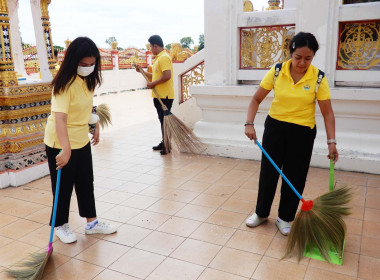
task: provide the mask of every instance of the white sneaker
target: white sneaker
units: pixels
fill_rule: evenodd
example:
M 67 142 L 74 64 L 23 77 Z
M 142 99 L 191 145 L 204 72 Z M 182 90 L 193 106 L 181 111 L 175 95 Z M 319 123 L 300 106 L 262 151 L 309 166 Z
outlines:
M 117 227 L 114 225 L 108 224 L 102 221 L 98 221 L 98 222 L 93 228 L 89 229 L 85 229 L 85 233 L 88 234 L 111 234 L 117 231 Z
M 291 224 L 288 222 L 284 221 L 279 218 L 278 218 L 275 223 L 279 230 L 281 234 L 285 235 L 283 236 L 288 236 L 290 232 L 291 228 Z
M 72 243 L 77 241 L 77 237 L 76 237 L 75 233 L 72 232 L 68 223 L 64 224 L 64 225 L 57 227 L 55 232 L 56 234 L 62 242 L 68 244 L 68 243 Z
M 264 222 L 268 220 L 268 218 L 263 218 L 259 217 L 255 212 L 253 215 L 246 220 L 246 225 L 249 227 L 256 227 L 263 223 Z

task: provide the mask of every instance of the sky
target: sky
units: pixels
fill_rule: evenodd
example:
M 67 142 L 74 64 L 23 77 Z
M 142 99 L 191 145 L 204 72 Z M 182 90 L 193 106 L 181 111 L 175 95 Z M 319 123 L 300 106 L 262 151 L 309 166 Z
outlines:
M 131 47 L 144 48 L 150 35 L 157 34 L 162 37 L 165 45 L 175 42 L 179 42 L 182 37 L 193 37 L 194 45 L 198 45 L 199 35 L 204 34 L 204 0 L 83 0 L 52 0 L 48 8 L 52 32 L 53 45 L 65 47 L 64 41 L 68 38 L 72 40 L 79 36 L 86 36 L 90 38 L 100 47 L 109 47 L 105 42 L 107 38 L 113 36 L 117 39 L 119 47 L 126 48 Z M 30 6 L 30 0 L 19 0 L 19 8 L 18 12 L 22 39 L 24 43 L 35 44 L 34 30 Z M 256 10 L 261 10 L 262 5 L 267 5 L 265 0 L 251 0 Z

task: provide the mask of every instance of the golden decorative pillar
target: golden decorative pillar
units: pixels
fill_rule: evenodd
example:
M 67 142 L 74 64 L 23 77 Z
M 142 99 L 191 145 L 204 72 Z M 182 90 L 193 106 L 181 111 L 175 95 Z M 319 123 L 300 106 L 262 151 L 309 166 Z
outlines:
M 16 74 L 14 70 L 14 65 L 12 53 L 11 48 L 11 42 L 9 16 L 7 1 L 1 0 L 0 3 L 0 26 L 1 30 L 0 47 L 0 87 L 4 87 L 13 86 L 18 84 Z
M 254 8 L 252 2 L 249 0 L 244 0 L 244 9 L 243 7 L 244 12 L 250 12 L 254 11 Z
M 48 6 L 51 2 L 51 0 L 41 0 L 40 4 L 42 16 L 41 18 L 45 41 L 47 53 L 49 69 L 53 76 L 57 73 L 56 66 L 56 59 L 54 55 L 53 44 L 51 34 L 50 22 L 49 19 L 50 19 L 48 11 Z
M 265 9 L 268 10 L 277 10 L 282 8 L 280 6 L 281 2 L 280 0 L 279 0 L 269 0 L 268 3 L 269 7 Z
M 111 41 L 111 46 L 113 50 L 117 50 L 118 42 L 114 41 L 112 43 Z
M 71 40 L 70 41 L 68 37 L 67 40 L 64 41 L 66 49 L 68 48 L 72 41 Z

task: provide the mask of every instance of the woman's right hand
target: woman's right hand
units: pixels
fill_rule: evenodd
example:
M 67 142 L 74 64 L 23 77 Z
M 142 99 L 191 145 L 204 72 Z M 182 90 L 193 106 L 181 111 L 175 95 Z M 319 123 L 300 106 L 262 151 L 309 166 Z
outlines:
M 250 140 L 254 140 L 256 144 L 256 142 L 257 138 L 255 129 L 253 125 L 249 125 L 245 126 L 245 134 Z
M 70 159 L 71 155 L 71 151 L 69 148 L 68 150 L 62 149 L 62 151 L 56 156 L 56 160 L 57 170 L 62 168 L 67 164 Z

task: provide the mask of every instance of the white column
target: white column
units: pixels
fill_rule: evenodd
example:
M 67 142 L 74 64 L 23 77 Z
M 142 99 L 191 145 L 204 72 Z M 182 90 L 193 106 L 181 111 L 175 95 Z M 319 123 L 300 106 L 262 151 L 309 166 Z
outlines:
M 338 27 L 337 21 L 339 9 L 339 1 L 321 0 L 307 0 L 309 1 L 298 0 L 297 5 L 296 28 L 296 33 L 300 32 L 300 31 L 313 33 L 317 38 L 319 45 L 319 49 L 313 61 L 313 65 L 314 65 L 324 71 L 331 85 L 333 85 L 334 80 L 332 76 L 335 72 L 334 68 L 335 64 L 331 62 L 336 60 L 336 55 Z
M 25 77 L 27 76 L 25 69 L 23 56 L 21 39 L 19 26 L 18 7 L 19 7 L 18 0 L 8 0 L 8 4 L 10 23 L 11 47 L 12 51 L 15 70 L 18 74 L 20 74 Z
M 40 0 L 31 0 L 31 7 L 34 27 L 36 40 L 37 50 L 40 68 L 42 82 L 50 82 L 53 78 L 51 73 L 49 69 L 47 53 L 44 32 L 42 25 L 42 14 L 40 6 Z
M 205 0 L 204 5 L 205 21 L 204 25 L 205 41 L 205 47 L 207 50 L 205 56 L 205 84 L 210 85 L 237 85 L 237 80 L 236 76 L 238 64 L 238 54 L 239 35 L 237 25 L 237 18 L 238 12 L 243 11 L 243 0 Z

